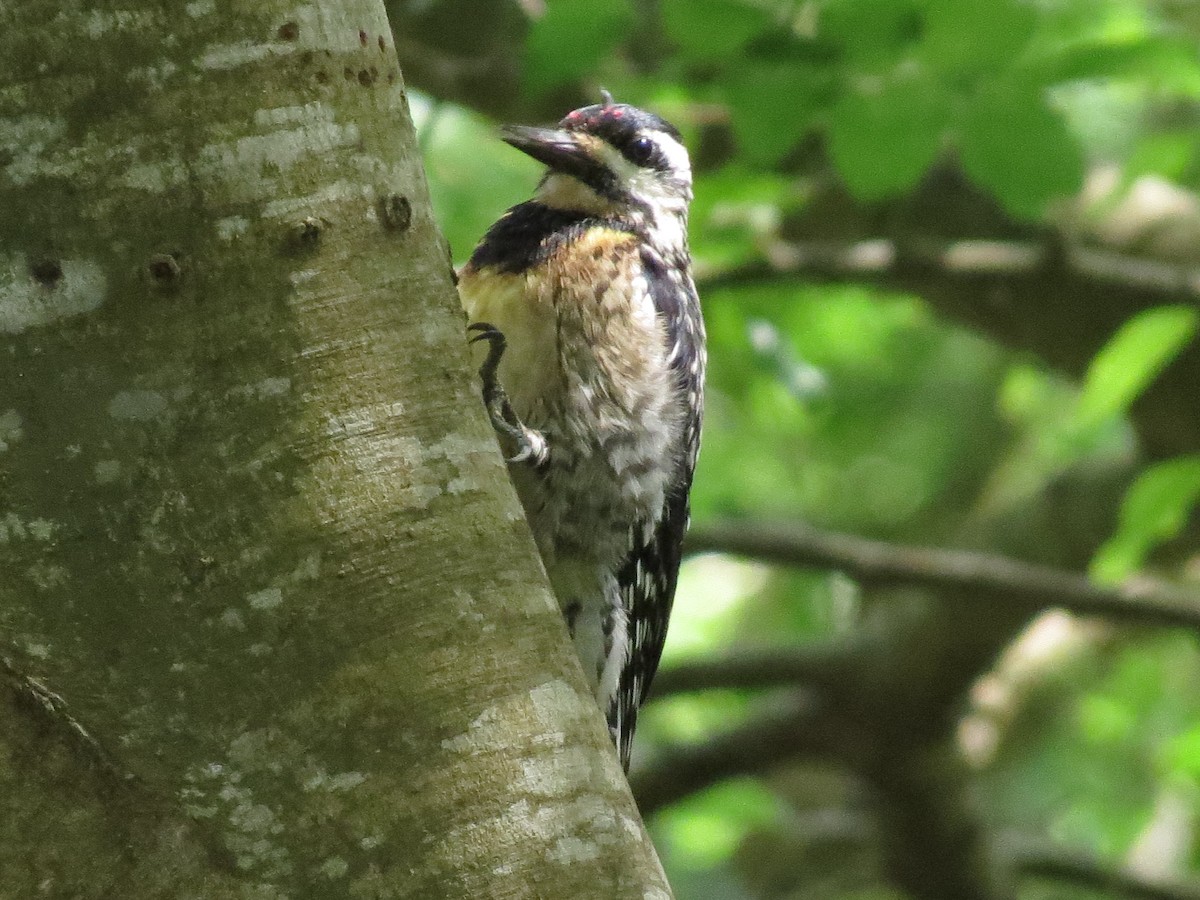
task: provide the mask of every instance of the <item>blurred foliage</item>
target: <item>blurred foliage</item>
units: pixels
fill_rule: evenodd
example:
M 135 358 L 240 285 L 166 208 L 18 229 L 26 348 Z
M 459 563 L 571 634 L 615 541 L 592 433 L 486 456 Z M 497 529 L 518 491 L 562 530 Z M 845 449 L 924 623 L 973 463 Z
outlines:
M 808 163 L 821 154 L 856 198 L 872 201 L 910 193 L 936 165 L 952 161 L 1019 220 L 1039 222 L 1080 189 L 1089 166 L 1119 165 L 1126 187 L 1146 175 L 1200 190 L 1200 17 L 1194 4 L 1162 0 L 718 0 L 550 0 L 532 21 L 521 59 L 521 89 L 527 99 L 559 96 L 573 83 L 657 110 L 679 124 L 698 161 L 691 242 L 700 279 L 759 260 L 787 217 L 804 207 L 811 194 Z M 1197 339 L 1196 303 L 1148 309 L 1111 337 L 1080 384 L 938 318 L 920 299 L 848 283 L 817 286 L 781 279 L 728 279 L 703 295 L 711 348 L 705 441 L 693 497 L 696 522 L 735 517 L 794 519 L 888 539 L 1023 553 L 1115 581 L 1144 570 L 1200 584 L 1200 557 L 1186 535 L 1200 497 L 1200 433 L 1196 455 L 1145 465 L 1126 414 L 1167 363 Z M 1200 654 L 1191 636 L 1106 634 L 1030 689 L 979 774 L 991 824 L 1053 838 L 1120 861 L 1148 833 L 1164 796 L 1200 791 Z M 679 896 L 690 898 L 792 897 L 894 898 L 856 854 L 870 843 L 845 817 L 861 801 L 842 783 L 800 766 L 799 774 L 721 784 L 665 811 L 650 823 Z M 707 555 L 686 563 L 665 664 L 755 646 L 786 646 L 840 634 L 855 624 L 862 603 L 856 586 L 837 573 L 788 571 Z M 504 208 L 529 196 L 540 168 L 496 139 L 495 124 L 452 102 L 413 96 L 436 210 L 458 262 Z M 640 735 L 642 753 L 668 742 L 695 742 L 742 719 L 763 700 L 732 692 L 670 698 L 647 709 Z M 1029 887 L 1028 897 L 1092 897 L 1088 891 Z M 1196 866 L 1195 836 L 1181 865 Z

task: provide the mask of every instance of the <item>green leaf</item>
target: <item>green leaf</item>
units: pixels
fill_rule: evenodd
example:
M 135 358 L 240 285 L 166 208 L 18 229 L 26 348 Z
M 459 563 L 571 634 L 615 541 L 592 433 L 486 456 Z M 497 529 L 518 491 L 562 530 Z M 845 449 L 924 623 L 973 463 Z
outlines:
M 728 89 L 733 131 L 739 145 L 748 161 L 767 166 L 773 165 L 794 148 L 809 129 L 822 93 L 817 70 L 798 61 L 750 61 L 731 72 Z
M 529 93 L 537 94 L 561 84 L 586 75 L 625 37 L 633 23 L 633 11 L 629 0 L 555 0 L 547 5 L 545 12 L 532 26 L 524 48 L 524 86 Z
M 760 782 L 736 778 L 689 797 L 666 810 L 655 822 L 656 841 L 660 839 L 683 864 L 695 868 L 706 868 L 731 857 L 749 833 L 779 821 L 783 810 L 780 801 Z
M 1126 411 L 1165 367 L 1195 336 L 1200 316 L 1194 307 L 1178 305 L 1155 308 L 1139 314 L 1124 324 L 1093 359 L 1085 379 L 1077 414 L 1082 425 L 1089 426 Z
M 1194 40 L 1178 35 L 1145 32 L 1136 28 L 1132 33 L 1102 34 L 1084 37 L 1065 43 L 1052 43 L 1023 60 L 1021 68 L 1030 77 L 1048 83 L 1078 80 L 1119 80 L 1152 84 L 1159 90 L 1167 90 L 1193 96 L 1200 90 L 1200 67 L 1197 63 Z
M 1092 577 L 1103 583 L 1117 583 L 1139 568 L 1152 548 L 1179 534 L 1200 499 L 1200 455 L 1193 455 L 1160 463 L 1146 469 L 1128 491 L 1122 505 L 1117 532 L 1098 552 L 1091 565 Z
M 1114 697 L 1103 695 L 1091 695 L 1080 700 L 1079 713 L 1080 727 L 1090 741 L 1100 744 L 1109 744 L 1118 743 L 1128 740 L 1135 731 L 1138 723 L 1136 715 L 1129 705 Z
M 1194 130 L 1186 129 L 1152 134 L 1142 138 L 1123 169 L 1123 177 L 1129 183 L 1145 175 L 1156 175 L 1165 179 L 1178 182 L 1184 179 L 1200 155 L 1200 136 Z
M 906 53 L 921 32 L 921 18 L 912 0 L 874 0 L 870 4 L 858 0 L 825 0 L 819 12 L 818 33 L 822 40 L 836 44 L 842 57 L 851 63 L 856 71 L 881 72 L 892 69 L 900 57 Z
M 1037 17 L 1032 5 L 1011 0 L 923 0 L 925 24 L 921 54 L 936 70 L 976 73 L 1007 68 L 1028 43 L 1037 23 Z
M 1200 781 L 1200 726 L 1195 726 L 1171 739 L 1164 748 L 1162 756 L 1165 766 L 1169 772 L 1185 776 L 1193 781 Z
M 1159 35 L 1133 35 L 1119 39 L 1092 38 L 1053 47 L 1052 51 L 1041 54 L 1030 60 L 1027 69 L 1048 81 L 1062 81 L 1080 79 L 1120 78 L 1134 78 L 1146 76 L 1171 76 L 1182 68 L 1195 67 L 1194 53 L 1182 42 Z
M 1084 167 L 1083 154 L 1062 116 L 1048 108 L 1043 97 L 1036 91 L 1009 88 L 985 91 L 973 99 L 962 125 L 961 154 L 966 171 L 982 186 L 992 191 L 1000 201 L 1014 213 L 1025 218 L 1037 218 L 1051 199 L 1075 193 L 1081 186 Z
M 914 186 L 937 157 L 948 116 L 946 100 L 935 84 L 924 80 L 891 81 L 875 92 L 847 92 L 831 110 L 829 122 L 829 148 L 833 162 L 851 190 L 863 199 L 876 199 L 902 192 Z
M 728 56 L 738 51 L 753 37 L 771 25 L 772 21 L 765 9 L 739 0 L 661 0 L 661 12 L 667 33 L 684 57 L 694 60 L 708 60 Z

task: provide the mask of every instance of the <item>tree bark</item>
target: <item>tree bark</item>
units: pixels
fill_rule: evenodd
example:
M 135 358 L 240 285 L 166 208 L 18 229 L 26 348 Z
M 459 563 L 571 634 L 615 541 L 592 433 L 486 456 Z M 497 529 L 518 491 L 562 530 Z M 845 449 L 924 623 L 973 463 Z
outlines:
M 90 10 L 34 0 L 0 12 L 0 412 L 0 892 L 13 897 L 670 897 L 601 721 L 586 689 L 474 388 L 449 263 L 432 216 L 387 19 L 380 0 L 219 5 L 203 0 L 169 8 L 149 0 Z

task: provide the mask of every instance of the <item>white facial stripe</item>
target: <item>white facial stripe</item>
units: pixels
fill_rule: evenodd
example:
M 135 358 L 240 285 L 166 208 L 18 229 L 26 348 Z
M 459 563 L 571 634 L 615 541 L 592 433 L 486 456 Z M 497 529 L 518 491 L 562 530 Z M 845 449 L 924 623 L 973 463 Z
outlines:
M 658 146 L 673 172 L 681 174 L 686 173 L 690 179 L 690 163 L 687 151 L 683 145 L 668 134 L 660 132 L 654 132 L 650 136 Z
M 646 135 L 656 143 L 670 167 L 669 174 L 641 167 L 626 159 L 624 155 L 605 141 L 597 141 L 595 151 L 600 160 L 616 175 L 620 184 L 636 196 L 664 201 L 669 205 L 686 204 L 688 197 L 680 195 L 680 188 L 690 195 L 691 176 L 690 163 L 686 149 L 677 141 L 665 133 L 651 132 Z
M 598 140 L 596 144 L 596 154 L 605 166 L 617 175 L 620 184 L 628 184 L 635 177 L 640 168 L 625 158 L 621 153 L 606 142 Z
M 670 168 L 670 174 L 690 182 L 690 163 L 687 151 L 683 145 L 666 133 L 658 132 L 651 132 L 646 135 L 656 144 Z M 641 168 L 628 160 L 617 150 L 605 141 L 597 140 L 595 144 L 597 154 L 607 166 L 617 173 L 622 182 L 628 182 Z

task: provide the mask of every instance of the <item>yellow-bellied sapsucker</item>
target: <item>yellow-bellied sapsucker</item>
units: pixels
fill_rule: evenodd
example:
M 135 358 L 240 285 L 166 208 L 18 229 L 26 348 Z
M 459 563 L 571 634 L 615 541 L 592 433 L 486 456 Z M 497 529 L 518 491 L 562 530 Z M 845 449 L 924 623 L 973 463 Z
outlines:
M 509 469 L 580 658 L 626 768 L 637 716 L 660 659 L 675 591 L 701 426 L 705 339 L 687 241 L 687 213 L 692 194 L 691 165 L 677 129 L 657 116 L 606 97 L 604 103 L 572 111 L 554 128 L 508 127 L 503 139 L 548 166 L 532 200 L 513 207 L 492 226 L 460 273 L 459 290 L 476 337 L 491 344 L 481 371 L 486 405 L 509 461 Z

